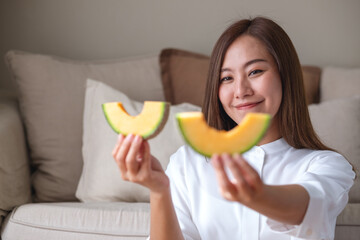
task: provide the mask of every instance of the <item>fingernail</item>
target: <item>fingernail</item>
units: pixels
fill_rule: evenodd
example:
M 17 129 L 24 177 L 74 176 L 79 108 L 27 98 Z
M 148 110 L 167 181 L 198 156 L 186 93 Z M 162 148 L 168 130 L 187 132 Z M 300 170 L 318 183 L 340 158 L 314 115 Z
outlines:
M 229 198 L 229 200 L 232 196 L 233 195 L 229 192 L 227 190 L 224 194 L 225 198 Z
M 223 160 L 226 165 L 229 165 L 231 162 L 230 158 L 228 157 L 224 157 Z
M 229 159 L 230 156 L 228 155 L 230 154 L 224 153 L 222 154 L 221 155 L 222 159 Z
M 220 166 L 219 161 L 218 155 L 214 155 L 212 158 L 212 163 L 214 167 L 218 168 Z
M 140 142 L 142 138 L 140 135 L 136 135 L 135 137 L 135 141 L 138 142 Z
M 133 138 L 133 134 L 131 133 L 127 135 L 126 138 L 130 140 L 134 139 Z
M 136 157 L 137 162 L 141 162 L 143 158 L 141 157 L 143 156 L 139 155 Z
M 123 135 L 121 134 L 118 135 L 118 140 L 121 140 L 123 137 Z

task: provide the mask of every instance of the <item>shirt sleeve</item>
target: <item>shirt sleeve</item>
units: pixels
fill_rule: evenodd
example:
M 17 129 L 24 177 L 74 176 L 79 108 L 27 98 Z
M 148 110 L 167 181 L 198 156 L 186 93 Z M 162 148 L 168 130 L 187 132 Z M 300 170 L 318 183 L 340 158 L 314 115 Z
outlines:
M 303 220 L 301 224 L 296 226 L 284 224 L 271 219 L 267 219 L 267 223 L 272 230 L 278 232 L 286 233 L 296 238 L 309 239 L 333 239 L 335 230 L 336 220 L 337 217 L 345 207 L 348 201 L 348 194 L 350 189 L 354 182 L 355 174 L 350 165 L 342 155 L 329 151 L 321 151 L 321 153 L 315 156 L 310 163 L 308 169 L 296 182 L 307 190 L 310 198 L 307 210 Z
M 179 223 L 181 229 L 185 240 L 197 240 L 201 238 L 195 224 L 192 220 L 190 208 L 190 202 L 188 190 L 186 182 L 185 162 L 187 157 L 182 148 L 180 148 L 176 153 L 172 155 L 166 171 L 166 173 L 170 180 L 170 184 L 172 200 L 175 208 L 176 213 Z

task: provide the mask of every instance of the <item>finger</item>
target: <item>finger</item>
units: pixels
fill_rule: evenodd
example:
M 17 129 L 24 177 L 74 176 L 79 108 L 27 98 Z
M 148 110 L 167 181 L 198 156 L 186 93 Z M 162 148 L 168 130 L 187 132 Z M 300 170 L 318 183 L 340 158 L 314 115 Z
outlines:
M 138 172 L 139 168 L 139 161 L 137 161 L 137 157 L 139 156 L 139 152 L 141 145 L 142 141 L 142 137 L 138 135 L 136 136 L 135 136 L 132 142 L 125 160 L 126 166 L 127 169 L 130 174 L 129 175 L 130 178 L 135 178 Z
M 138 153 L 136 157 L 136 161 L 141 162 L 143 161 L 144 157 L 144 144 L 149 144 L 144 142 L 148 142 L 146 140 L 142 139 L 141 145 L 139 149 Z
M 164 189 L 165 187 L 169 187 L 169 179 L 165 173 L 160 163 L 156 158 L 151 155 L 150 150 L 150 146 L 148 142 L 147 141 L 143 141 L 142 148 L 143 160 L 141 165 L 140 168 L 138 176 L 139 181 L 141 181 L 143 185 L 147 187 L 153 191 L 158 191 Z
M 235 179 L 231 181 L 236 188 L 237 190 L 238 195 L 241 195 L 241 198 L 245 198 L 248 199 L 253 195 L 253 191 L 244 178 L 243 174 L 241 170 L 241 166 L 229 155 L 227 154 L 223 156 L 223 157 L 225 164 L 228 167 L 232 174 L 234 178 Z
M 214 154 L 211 159 L 212 164 L 215 170 L 216 175 L 220 190 L 221 194 L 227 199 L 229 200 L 233 200 L 233 196 L 236 194 L 236 190 L 233 185 L 228 178 L 227 174 L 226 173 L 222 159 L 222 156 L 220 156 L 216 154 Z
M 153 156 L 151 155 L 150 146 L 148 142 L 146 141 L 144 141 L 143 146 L 143 152 L 144 158 L 146 161 L 146 162 L 145 166 L 153 171 L 157 171 L 164 172 L 164 170 L 159 160 L 158 160 Z
M 243 177 L 248 184 L 254 189 L 255 189 L 261 185 L 262 185 L 262 182 L 260 177 L 258 173 L 242 156 L 238 154 L 235 154 L 233 158 L 234 158 L 235 162 L 240 166 L 240 170 L 242 173 Z
M 141 165 L 145 168 L 144 169 L 150 170 L 151 168 L 151 160 L 150 147 L 148 142 L 147 141 L 143 141 L 141 148 L 141 153 L 143 164 Z
M 112 155 L 116 162 L 117 162 L 116 156 L 118 151 L 119 151 L 120 147 L 122 143 L 125 138 L 125 136 L 121 134 L 119 134 L 118 137 L 116 144 L 112 152 Z
M 141 147 L 140 150 L 142 159 L 141 163 L 139 167 L 138 174 L 138 178 L 137 180 L 144 183 L 149 180 L 149 179 L 151 176 L 151 166 L 150 168 L 151 163 L 150 154 L 150 150 L 149 145 L 147 141 L 142 141 Z
M 134 137 L 132 134 L 130 134 L 126 136 L 121 145 L 116 155 L 116 160 L 117 158 L 119 168 L 122 175 L 123 179 L 128 180 L 127 175 L 127 169 L 125 160 L 129 150 Z

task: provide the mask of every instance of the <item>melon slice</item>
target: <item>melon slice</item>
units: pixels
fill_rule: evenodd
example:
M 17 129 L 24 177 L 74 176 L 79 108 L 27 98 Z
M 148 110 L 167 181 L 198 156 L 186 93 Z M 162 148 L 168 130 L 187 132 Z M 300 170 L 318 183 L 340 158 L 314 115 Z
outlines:
M 261 140 L 270 124 L 271 117 L 269 114 L 259 113 L 248 113 L 244 118 L 241 123 L 230 131 L 220 130 L 211 127 L 207 124 L 203 115 L 201 112 L 184 112 L 176 114 L 177 121 L 181 132 L 186 142 L 197 152 L 207 157 L 211 157 L 215 153 L 219 154 L 226 153 L 232 154 L 237 153 L 243 153 L 249 150 Z
M 155 137 L 163 128 L 168 118 L 169 112 L 169 108 L 170 104 L 166 102 L 154 101 L 145 101 L 142 111 L 138 116 L 132 116 L 127 113 L 122 103 L 120 102 L 111 102 L 102 104 L 103 111 L 108 123 L 116 133 L 120 134 L 127 135 L 131 133 L 135 135 L 140 135 L 145 139 L 149 139 Z

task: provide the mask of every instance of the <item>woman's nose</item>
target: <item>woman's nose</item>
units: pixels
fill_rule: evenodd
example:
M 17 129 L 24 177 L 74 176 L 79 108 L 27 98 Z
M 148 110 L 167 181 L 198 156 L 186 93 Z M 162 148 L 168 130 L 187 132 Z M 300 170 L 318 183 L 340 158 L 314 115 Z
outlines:
M 245 96 L 250 96 L 254 93 L 250 83 L 246 78 L 239 78 L 235 80 L 234 88 L 234 97 L 237 98 L 241 99 L 247 97 Z

